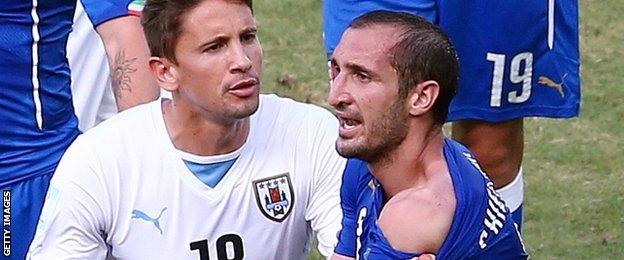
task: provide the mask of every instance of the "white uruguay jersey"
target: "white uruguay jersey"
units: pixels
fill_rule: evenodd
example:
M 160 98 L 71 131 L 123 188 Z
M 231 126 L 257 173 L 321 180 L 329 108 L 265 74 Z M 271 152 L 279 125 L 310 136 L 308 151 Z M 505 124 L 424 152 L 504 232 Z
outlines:
M 339 192 L 345 160 L 336 153 L 334 146 L 338 131 L 338 122 L 327 110 L 272 95 L 261 95 L 259 110 L 251 116 L 249 136 L 233 166 L 213 189 L 202 182 L 187 168 L 167 134 L 163 118 L 160 100 L 128 110 L 106 121 L 78 138 L 64 155 L 52 180 L 34 240 L 30 247 L 29 259 L 104 259 L 109 249 L 111 257 L 128 259 L 304 259 L 309 252 L 312 234 L 316 233 L 320 252 L 327 256 L 331 254 L 341 227 L 341 210 L 339 204 Z

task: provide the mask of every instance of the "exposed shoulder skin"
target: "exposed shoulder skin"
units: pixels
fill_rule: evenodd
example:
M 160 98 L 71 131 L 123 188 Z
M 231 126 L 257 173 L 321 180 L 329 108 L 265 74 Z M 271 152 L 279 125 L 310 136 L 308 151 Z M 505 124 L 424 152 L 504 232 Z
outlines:
M 378 224 L 384 235 L 395 249 L 408 253 L 430 253 L 437 254 L 445 239 L 451 226 L 455 210 L 456 201 L 454 192 L 451 182 L 446 185 L 435 185 L 433 189 L 431 185 L 421 188 L 411 188 L 400 192 L 388 201 L 384 207 L 379 217 Z

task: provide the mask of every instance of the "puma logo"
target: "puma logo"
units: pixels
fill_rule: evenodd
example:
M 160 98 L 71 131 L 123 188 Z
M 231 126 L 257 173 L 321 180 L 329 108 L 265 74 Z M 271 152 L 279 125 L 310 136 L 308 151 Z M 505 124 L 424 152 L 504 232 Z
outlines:
M 538 83 L 555 89 L 559 92 L 562 98 L 565 96 L 563 91 L 563 87 L 565 80 L 565 79 L 568 74 L 565 74 L 562 78 L 562 79 L 561 83 L 557 83 L 545 76 L 540 76 L 538 79 Z
M 152 222 L 157 229 L 159 229 L 161 236 L 163 232 L 160 226 L 160 225 L 159 221 L 163 213 L 167 208 L 168 207 L 164 207 L 156 218 L 153 218 L 149 216 L 145 213 L 141 211 L 136 209 L 132 211 L 132 219 L 141 219 L 145 221 Z

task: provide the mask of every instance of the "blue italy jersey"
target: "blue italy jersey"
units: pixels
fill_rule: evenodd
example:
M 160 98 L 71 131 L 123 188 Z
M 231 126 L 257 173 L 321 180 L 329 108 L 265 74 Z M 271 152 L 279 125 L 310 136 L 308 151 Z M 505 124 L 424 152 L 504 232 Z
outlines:
M 453 220 L 448 234 L 437 255 L 437 259 L 523 259 L 528 258 L 508 209 L 495 191 L 492 184 L 479 167 L 476 161 L 465 147 L 455 141 L 445 139 L 444 153 L 453 183 L 456 200 L 456 207 Z M 358 256 L 364 259 L 408 259 L 419 256 L 421 252 L 408 253 L 393 249 L 381 231 L 376 222 L 383 207 L 384 195 L 383 189 L 369 171 L 367 165 L 362 161 L 350 159 L 344 173 L 341 191 L 341 205 L 343 209 L 343 228 L 339 235 L 339 242 L 334 252 L 339 254 L 352 257 Z
M 453 100 L 449 111 L 448 120 L 476 119 L 492 122 L 500 122 L 517 118 L 532 116 L 566 118 L 578 116 L 580 106 L 580 79 L 579 68 L 580 64 L 578 22 L 578 1 L 528 1 L 516 0 L 503 1 L 455 0 L 418 0 L 410 1 L 388 0 L 355 1 L 335 0 L 324 0 L 324 35 L 326 51 L 330 55 L 337 45 L 344 30 L 353 19 L 372 10 L 387 10 L 408 12 L 425 18 L 438 24 L 450 37 L 457 50 L 460 61 L 460 81 L 457 95 Z
M 40 174 L 53 172 L 56 165 L 64 151 L 78 134 L 77 121 L 72 105 L 70 86 L 70 73 L 66 53 L 66 44 L 71 29 L 76 0 L 35 1 L 7 0 L 0 7 L 0 82 L 0 187 Z M 83 3 L 93 23 L 97 25 L 109 19 L 128 14 L 129 0 L 84 0 Z

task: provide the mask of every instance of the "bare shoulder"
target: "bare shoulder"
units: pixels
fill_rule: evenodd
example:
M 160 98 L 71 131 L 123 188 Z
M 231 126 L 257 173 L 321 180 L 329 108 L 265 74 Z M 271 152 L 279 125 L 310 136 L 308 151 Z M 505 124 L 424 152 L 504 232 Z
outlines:
M 410 253 L 432 253 L 437 254 L 439 249 L 442 245 L 451 226 L 455 210 L 456 199 L 451 185 L 450 189 L 413 188 L 402 191 L 389 200 L 383 209 L 378 221 L 378 225 L 394 249 Z

